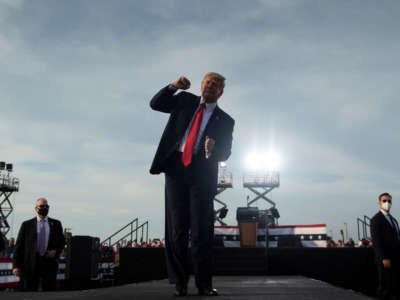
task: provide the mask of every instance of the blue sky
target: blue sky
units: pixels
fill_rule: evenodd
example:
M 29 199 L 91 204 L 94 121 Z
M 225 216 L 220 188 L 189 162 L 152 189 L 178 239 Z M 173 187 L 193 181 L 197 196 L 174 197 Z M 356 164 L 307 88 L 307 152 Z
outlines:
M 191 93 L 199 94 L 201 78 L 206 72 L 217 71 L 227 78 L 225 92 L 218 104 L 236 120 L 233 149 L 228 165 L 234 176 L 234 188 L 219 196 L 229 204 L 228 224 L 235 224 L 235 208 L 245 205 L 249 191 L 242 188 L 245 155 L 258 149 L 272 149 L 280 153 L 282 160 L 280 188 L 273 191 L 271 197 L 276 203 L 281 215 L 280 224 L 307 224 L 326 223 L 337 239 L 339 230 L 348 222 L 351 236 L 356 237 L 356 218 L 374 214 L 377 209 L 377 195 L 384 191 L 392 192 L 394 199 L 393 214 L 400 218 L 399 191 L 399 123 L 396 118 L 399 110 L 400 44 L 398 37 L 400 4 L 396 1 L 201 1 L 46 1 L 0 0 L 0 133 L 2 137 L 0 160 L 14 163 L 16 176 L 21 179 L 21 190 L 12 197 L 16 209 L 10 219 L 13 226 L 11 234 L 15 236 L 22 221 L 33 216 L 34 201 L 41 196 L 47 197 L 51 206 L 51 216 L 58 218 L 76 234 L 106 236 L 137 216 L 143 221 L 149 220 L 151 237 L 164 236 L 163 176 L 150 176 L 148 169 L 168 116 L 149 109 L 149 100 L 160 89 L 183 74 L 192 81 Z

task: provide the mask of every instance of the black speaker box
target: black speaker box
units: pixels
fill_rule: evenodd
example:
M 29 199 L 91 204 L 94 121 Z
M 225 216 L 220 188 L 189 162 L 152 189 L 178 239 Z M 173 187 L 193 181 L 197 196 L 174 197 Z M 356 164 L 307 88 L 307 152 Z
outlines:
M 100 243 L 99 238 L 88 236 L 72 236 L 67 242 L 67 252 L 66 275 L 66 279 L 74 281 L 79 280 L 87 280 L 96 279 L 98 276 L 98 265 L 100 261 L 100 250 L 99 252 Z

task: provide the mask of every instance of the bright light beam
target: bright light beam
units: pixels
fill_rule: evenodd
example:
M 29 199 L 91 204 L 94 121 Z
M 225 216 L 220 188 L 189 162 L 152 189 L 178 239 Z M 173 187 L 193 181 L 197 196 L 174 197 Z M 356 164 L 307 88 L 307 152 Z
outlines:
M 254 152 L 247 155 L 245 161 L 246 166 L 249 170 L 254 171 L 275 171 L 279 169 L 281 165 L 281 160 L 280 156 L 277 152 L 271 151 L 264 153 L 260 153 Z
M 263 165 L 264 169 L 270 171 L 275 171 L 279 169 L 281 164 L 281 162 L 280 155 L 277 153 L 272 151 L 264 154 L 263 159 L 264 157 Z

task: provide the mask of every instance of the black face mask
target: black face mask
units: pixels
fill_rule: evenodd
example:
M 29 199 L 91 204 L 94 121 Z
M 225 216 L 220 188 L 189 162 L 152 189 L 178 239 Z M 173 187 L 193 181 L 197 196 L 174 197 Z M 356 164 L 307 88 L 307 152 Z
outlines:
M 45 217 L 48 215 L 49 209 L 50 208 L 39 208 L 38 210 L 38 214 Z

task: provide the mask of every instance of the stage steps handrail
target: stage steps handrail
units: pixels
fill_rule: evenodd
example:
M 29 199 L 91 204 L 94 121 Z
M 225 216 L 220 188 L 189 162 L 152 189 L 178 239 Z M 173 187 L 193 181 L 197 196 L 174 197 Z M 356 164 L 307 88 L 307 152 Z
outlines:
M 363 219 L 361 219 L 357 217 L 357 223 L 358 235 L 358 239 L 361 240 L 360 227 L 360 223 L 362 227 L 362 239 L 366 239 L 370 236 L 368 236 L 368 231 L 367 227 L 370 227 L 370 223 L 371 219 L 368 216 L 364 215 Z
M 105 239 L 101 242 L 101 245 L 105 245 L 113 247 L 114 246 L 125 239 L 130 236 L 130 242 L 133 242 L 133 236 L 135 233 L 136 237 L 136 242 L 138 239 L 138 235 L 140 228 L 141 230 L 140 240 L 143 240 L 144 233 L 146 233 L 146 238 L 144 241 L 148 242 L 148 221 L 145 222 L 138 226 L 139 222 L 137 217 L 134 220 L 127 224 L 110 236 Z M 112 238 L 119 234 L 120 233 L 124 230 L 130 227 L 130 231 L 125 235 L 123 237 L 112 243 Z M 146 232 L 143 231 L 146 230 Z

